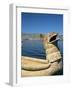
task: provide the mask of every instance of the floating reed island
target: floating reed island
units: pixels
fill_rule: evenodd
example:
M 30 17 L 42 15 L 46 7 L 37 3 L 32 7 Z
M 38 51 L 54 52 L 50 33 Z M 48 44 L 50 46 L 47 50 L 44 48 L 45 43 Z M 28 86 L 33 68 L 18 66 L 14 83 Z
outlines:
M 58 34 L 54 32 L 50 32 L 52 33 L 48 33 L 47 35 L 43 35 L 43 37 L 41 34 L 41 38 L 43 41 L 44 46 L 46 54 L 46 59 L 45 60 L 41 59 L 28 57 L 24 56 L 21 57 L 21 75 L 22 77 L 35 76 L 49 76 L 54 75 L 54 74 L 62 69 L 62 57 L 60 52 L 57 46 L 58 39 L 57 38 Z

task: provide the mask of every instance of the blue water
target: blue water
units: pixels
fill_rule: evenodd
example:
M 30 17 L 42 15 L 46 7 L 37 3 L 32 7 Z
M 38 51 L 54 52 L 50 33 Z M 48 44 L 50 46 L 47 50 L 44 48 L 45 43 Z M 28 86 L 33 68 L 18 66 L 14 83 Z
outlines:
M 24 40 L 22 43 L 22 53 L 21 51 L 22 55 L 23 56 L 27 56 L 36 58 L 45 59 L 46 59 L 46 57 L 45 50 L 43 46 L 43 42 L 40 40 Z M 63 42 L 62 41 L 58 41 L 58 47 L 61 53 L 62 55 L 63 53 Z

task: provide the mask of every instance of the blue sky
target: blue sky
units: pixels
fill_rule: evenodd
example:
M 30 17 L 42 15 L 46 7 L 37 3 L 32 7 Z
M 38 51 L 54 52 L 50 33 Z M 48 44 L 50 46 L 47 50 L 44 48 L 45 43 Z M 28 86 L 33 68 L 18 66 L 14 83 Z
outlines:
M 40 13 L 42 14 L 38 13 L 26 13 L 22 12 L 21 15 L 21 22 L 22 20 L 21 25 L 22 32 L 27 33 L 42 33 L 55 32 L 62 34 L 63 34 L 63 15 L 61 14 L 44 14 Z

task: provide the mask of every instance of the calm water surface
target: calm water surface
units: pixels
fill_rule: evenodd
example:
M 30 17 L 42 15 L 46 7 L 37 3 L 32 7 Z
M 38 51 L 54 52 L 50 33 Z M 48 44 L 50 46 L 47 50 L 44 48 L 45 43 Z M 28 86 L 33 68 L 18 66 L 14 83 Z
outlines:
M 46 59 L 46 56 L 45 51 L 43 46 L 43 42 L 40 40 L 24 40 L 22 43 L 22 51 L 21 49 L 22 53 L 21 51 L 22 56 L 27 56 L 37 58 Z M 58 44 L 59 49 L 61 52 L 62 55 L 63 53 L 63 41 L 60 41 L 59 39 Z

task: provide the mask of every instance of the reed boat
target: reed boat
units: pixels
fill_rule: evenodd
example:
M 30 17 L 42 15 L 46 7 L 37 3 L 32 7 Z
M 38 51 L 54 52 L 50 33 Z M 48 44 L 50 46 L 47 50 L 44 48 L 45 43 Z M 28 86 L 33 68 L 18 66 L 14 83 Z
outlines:
M 54 74 L 58 71 L 62 69 L 62 59 L 61 54 L 57 46 L 58 39 L 57 38 L 58 34 L 54 32 L 50 32 L 52 33 L 48 33 L 47 35 L 43 36 L 43 42 L 46 53 L 46 60 L 34 58 L 22 56 L 21 59 L 21 75 L 22 77 L 33 76 L 49 76 Z

